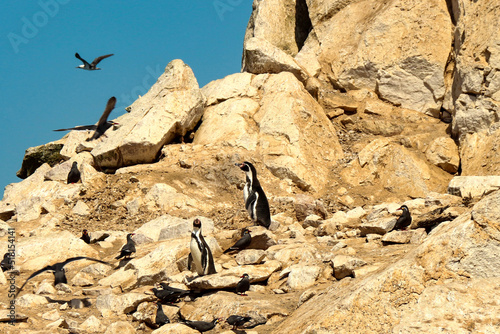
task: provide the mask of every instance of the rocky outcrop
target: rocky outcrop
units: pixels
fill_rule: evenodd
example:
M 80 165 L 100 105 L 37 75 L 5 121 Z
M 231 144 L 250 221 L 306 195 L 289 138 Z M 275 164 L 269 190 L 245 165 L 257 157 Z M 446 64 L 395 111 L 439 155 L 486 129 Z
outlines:
M 473 206 L 472 215 L 464 214 L 452 222 L 444 223 L 434 230 L 424 243 L 405 257 L 377 275 L 370 275 L 357 283 L 330 291 L 324 295 L 313 297 L 290 316 L 276 331 L 280 332 L 301 333 L 305 331 L 330 331 L 357 332 L 369 330 L 376 332 L 390 332 L 404 329 L 408 333 L 417 333 L 423 330 L 430 332 L 434 331 L 449 321 L 451 326 L 460 326 L 453 320 L 447 320 L 447 313 L 443 310 L 453 310 L 463 303 L 470 305 L 468 316 L 476 325 L 475 330 L 484 331 L 495 331 L 494 319 L 499 314 L 480 311 L 484 302 L 489 300 L 488 292 L 498 286 L 500 263 L 495 255 L 500 249 L 498 234 L 499 211 L 495 209 L 500 201 L 500 193 L 496 192 Z M 488 278 L 494 283 L 484 289 L 479 286 Z M 432 297 L 440 303 L 424 303 L 434 293 L 439 295 Z M 460 288 L 467 285 L 468 294 L 460 293 Z M 440 312 L 430 312 L 439 305 Z M 450 278 L 455 279 L 457 283 L 448 283 Z M 430 315 L 422 319 L 422 313 Z M 452 293 L 453 298 L 444 298 Z M 473 299 L 469 298 L 471 294 L 477 296 Z M 412 323 L 411 327 L 403 326 Z
M 209 94 L 206 101 L 224 101 L 206 108 L 201 126 L 196 133 L 193 144 L 200 145 L 214 144 L 246 150 L 264 163 L 268 170 L 279 179 L 289 179 L 300 188 L 304 190 L 320 190 L 323 185 L 322 181 L 328 174 L 328 165 L 336 163 L 342 156 L 342 151 L 335 134 L 335 130 L 317 103 L 307 92 L 299 81 L 290 73 L 284 72 L 276 75 L 258 75 L 250 79 L 250 89 L 243 85 L 243 91 L 233 91 L 229 94 L 225 84 L 237 79 L 235 77 L 210 83 L 203 91 Z M 238 80 L 249 80 L 248 74 L 243 73 Z M 249 91 L 251 96 L 257 93 L 260 98 L 254 99 L 247 97 Z M 218 95 L 219 90 L 223 95 Z M 225 124 L 222 128 L 219 124 Z
M 119 117 L 116 121 L 122 125 L 119 129 L 110 133 L 109 137 L 99 142 L 91 152 L 99 166 L 115 169 L 121 167 L 135 164 L 153 162 L 158 158 L 162 146 L 171 142 L 176 138 L 181 138 L 188 132 L 194 129 L 203 114 L 204 99 L 199 89 L 197 81 L 191 69 L 180 60 L 174 60 L 167 65 L 165 71 L 148 93 L 133 103 L 130 107 L 130 113 Z
M 456 68 L 453 74 L 453 86 L 449 98 L 448 108 L 454 113 L 453 124 L 453 133 L 463 141 L 466 134 L 485 130 L 498 121 L 498 114 L 500 95 L 500 35 L 496 27 L 499 22 L 500 7 L 496 3 L 488 2 L 471 2 L 455 0 L 451 2 L 453 9 L 453 15 L 456 22 L 455 39 Z M 481 16 L 481 20 L 473 19 Z

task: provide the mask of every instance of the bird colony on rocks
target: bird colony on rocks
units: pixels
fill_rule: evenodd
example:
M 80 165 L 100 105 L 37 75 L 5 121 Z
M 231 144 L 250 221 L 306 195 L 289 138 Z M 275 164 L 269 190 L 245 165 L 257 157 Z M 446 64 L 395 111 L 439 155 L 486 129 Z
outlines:
M 190 67 L 180 60 L 172 60 L 153 86 L 114 121 L 107 121 L 117 100 L 111 96 L 97 125 L 71 127 L 62 139 L 27 150 L 18 176 L 24 180 L 6 187 L 0 206 L 0 248 L 5 254 L 1 262 L 0 293 L 8 297 L 14 276 L 16 326 L 9 324 L 9 297 L 0 299 L 0 333 L 288 333 L 500 333 L 498 294 L 500 287 L 500 194 L 498 117 L 500 96 L 500 6 L 496 1 L 430 0 L 348 1 L 268 0 L 255 2 L 244 39 L 242 71 L 211 82 L 200 88 Z M 112 55 L 99 56 L 90 64 L 76 54 L 85 70 L 98 70 L 98 62 Z M 15 252 L 8 248 L 11 229 L 15 229 Z

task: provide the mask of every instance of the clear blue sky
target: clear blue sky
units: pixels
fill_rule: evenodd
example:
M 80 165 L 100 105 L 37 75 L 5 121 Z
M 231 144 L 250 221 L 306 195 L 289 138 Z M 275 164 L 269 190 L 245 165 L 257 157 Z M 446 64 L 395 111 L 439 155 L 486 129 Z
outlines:
M 0 142 L 0 198 L 7 183 L 22 181 L 14 175 L 21 165 L 25 150 L 30 147 L 41 145 L 61 138 L 65 133 L 51 131 L 55 129 L 96 123 L 110 97 L 117 96 L 117 107 L 110 116 L 111 120 L 125 113 L 124 108 L 147 91 L 171 60 L 181 59 L 192 68 L 201 88 L 211 81 L 240 71 L 243 39 L 252 7 L 252 0 L 204 0 L 170 1 L 108 0 L 104 1 L 48 0 L 31 1 L 7 0 L 2 2 L 0 14 Z M 82 63 L 74 57 L 76 51 L 89 62 L 98 56 L 110 53 L 115 55 L 100 62 L 101 71 L 86 71 L 74 68 Z

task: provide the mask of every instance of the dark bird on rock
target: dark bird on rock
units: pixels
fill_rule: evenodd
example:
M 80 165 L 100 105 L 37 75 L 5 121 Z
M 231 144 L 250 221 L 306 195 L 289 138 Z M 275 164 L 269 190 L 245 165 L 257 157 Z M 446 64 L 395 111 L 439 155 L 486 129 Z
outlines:
M 88 233 L 87 229 L 85 229 L 82 231 L 82 235 L 80 239 L 84 241 L 85 243 L 90 244 L 90 235 Z
M 114 125 L 118 125 L 118 123 L 111 121 L 107 121 L 108 116 L 114 108 L 116 103 L 116 97 L 111 97 L 108 101 L 106 107 L 97 124 L 93 125 L 88 125 L 78 126 L 70 128 L 58 129 L 52 131 L 59 131 L 82 130 L 95 130 L 95 131 L 91 138 L 87 139 L 88 142 L 92 140 L 97 139 L 103 135 L 107 129 Z
M 11 258 L 12 253 L 8 252 L 6 253 L 5 253 L 3 258 L 0 264 L 2 271 L 7 271 L 13 269 L 12 256 Z
M 251 218 L 256 224 L 269 228 L 271 222 L 271 218 L 269 204 L 266 196 L 257 177 L 257 173 L 255 167 L 249 162 L 244 162 L 240 164 L 235 164 L 246 173 L 246 183 L 244 187 L 244 193 L 245 207 Z
M 70 170 L 67 177 L 67 184 L 77 183 L 81 178 L 81 174 L 79 170 L 78 169 L 78 163 L 75 161 L 74 161 Z
M 166 303 L 172 303 L 176 302 L 181 298 L 185 296 L 190 294 L 190 291 L 186 290 L 178 289 L 169 287 L 169 289 L 161 289 L 153 288 L 152 290 L 155 296 L 163 302 Z
M 250 286 L 250 284 L 249 275 L 245 273 L 239 278 L 243 278 L 237 283 L 236 289 L 236 293 L 241 295 L 244 296 L 248 296 L 244 293 L 249 290 Z
M 211 251 L 208 245 L 203 237 L 201 230 L 201 222 L 199 219 L 195 219 L 193 223 L 193 230 L 191 234 L 190 250 L 191 252 L 188 258 L 188 269 L 191 270 L 193 262 L 197 272 L 200 276 L 212 274 L 216 273 L 213 256 Z
M 252 319 L 251 317 L 245 317 L 237 315 L 230 315 L 226 320 L 227 323 L 232 326 L 232 330 L 234 330 L 241 326 Z
M 75 57 L 84 63 L 75 68 L 78 68 L 86 70 L 101 70 L 101 68 L 98 68 L 97 65 L 100 61 L 104 59 L 114 55 L 115 54 L 109 54 L 98 57 L 93 60 L 92 63 L 89 63 L 85 60 L 77 53 L 75 53 Z
M 200 321 L 196 321 L 186 320 L 179 311 L 178 316 L 179 314 L 179 321 L 187 326 L 200 332 L 201 333 L 211 330 L 222 320 L 218 318 L 213 319 L 211 322 Z
M 17 293 L 16 296 L 18 295 L 29 280 L 42 273 L 46 271 L 50 271 L 53 272 L 55 280 L 54 285 L 61 283 L 67 283 L 67 278 L 66 278 L 64 266 L 71 262 L 82 260 L 88 260 L 105 264 L 110 265 L 110 263 L 96 259 L 88 257 L 81 256 L 77 257 L 69 258 L 63 262 L 52 264 L 54 265 L 49 265 L 35 272 L 30 276 L 28 278 L 21 287 Z
M 406 205 L 402 205 L 401 207 L 396 210 L 401 210 L 403 211 L 401 215 L 397 220 L 393 229 L 391 230 L 406 230 L 407 227 L 411 224 L 412 220 L 412 218 L 408 208 Z
M 248 229 L 244 229 L 242 238 L 241 238 L 232 246 L 224 251 L 223 253 L 226 253 L 234 251 L 239 251 L 249 246 L 251 242 L 251 237 L 250 232 Z
M 130 258 L 131 254 L 136 252 L 136 249 L 134 240 L 132 239 L 133 235 L 136 235 L 134 233 L 131 233 L 127 234 L 127 242 L 121 249 L 120 254 L 114 259 L 119 259 L 123 257 L 125 257 Z
M 170 323 L 170 320 L 167 315 L 166 316 L 163 310 L 162 305 L 160 302 L 157 302 L 157 310 L 156 314 L 155 323 L 158 327 L 160 327 L 166 324 Z

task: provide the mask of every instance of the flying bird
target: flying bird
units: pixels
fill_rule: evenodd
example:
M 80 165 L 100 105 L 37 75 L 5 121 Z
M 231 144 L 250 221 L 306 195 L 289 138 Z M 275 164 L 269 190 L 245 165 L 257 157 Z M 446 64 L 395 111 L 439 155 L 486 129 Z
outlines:
M 216 273 L 213 256 L 212 253 L 201 232 L 201 222 L 197 217 L 193 223 L 193 230 L 191 234 L 190 250 L 191 252 L 188 257 L 188 269 L 191 270 L 192 264 L 194 262 L 198 275 L 202 276 Z
M 85 243 L 90 244 L 91 239 L 89 234 L 88 233 L 87 229 L 85 229 L 82 231 L 82 235 L 80 239 L 84 241 Z
M 116 103 L 116 97 L 111 97 L 108 101 L 106 107 L 97 124 L 93 125 L 88 125 L 78 126 L 70 128 L 58 129 L 52 131 L 59 131 L 82 130 L 95 130 L 95 131 L 91 138 L 86 140 L 89 141 L 96 139 L 103 135 L 107 129 L 114 125 L 118 125 L 118 123 L 111 121 L 107 121 L 108 116 L 114 108 Z
M 75 57 L 84 63 L 75 68 L 78 68 L 86 70 L 101 70 L 101 68 L 99 68 L 98 69 L 97 64 L 104 59 L 114 55 L 115 54 L 109 54 L 98 57 L 93 60 L 90 64 L 85 60 L 77 53 L 75 53 Z
M 29 277 L 27 279 L 21 287 L 16 294 L 16 298 L 28 281 L 38 275 L 46 271 L 50 271 L 53 272 L 55 280 L 54 285 L 61 283 L 67 283 L 67 279 L 65 273 L 64 266 L 71 262 L 82 260 L 88 260 L 97 262 L 109 265 L 111 265 L 110 263 L 93 258 L 81 256 L 77 257 L 70 258 L 62 262 L 56 263 L 52 265 L 49 265 L 35 272 Z
M 67 177 L 67 184 L 77 183 L 81 178 L 81 174 L 78 168 L 77 163 L 78 162 L 74 161 L 70 170 Z
M 234 330 L 241 326 L 252 319 L 251 317 L 245 317 L 237 315 L 230 315 L 226 320 L 226 322 L 232 326 L 232 330 Z
M 406 230 L 407 227 L 411 224 L 412 220 L 412 218 L 408 208 L 406 205 L 402 205 L 401 207 L 396 210 L 401 210 L 403 211 L 401 215 L 397 220 L 393 229 L 391 230 Z
M 245 273 L 239 278 L 243 278 L 237 283 L 236 289 L 236 293 L 241 295 L 242 296 L 248 296 L 244 293 L 249 290 L 250 286 L 249 274 Z
M 131 254 L 136 252 L 135 243 L 133 239 L 132 240 L 133 235 L 136 235 L 134 233 L 131 233 L 127 234 L 127 242 L 121 249 L 120 254 L 114 259 L 121 259 L 119 258 L 125 257 L 130 258 Z
M 249 246 L 251 242 L 251 237 L 250 232 L 248 229 L 244 229 L 242 238 L 239 239 L 234 245 L 227 249 L 223 252 L 224 254 L 233 251 L 239 251 Z
M 246 173 L 246 183 L 244 189 L 244 193 L 245 207 L 251 218 L 254 222 L 267 228 L 269 228 L 271 222 L 271 218 L 269 204 L 266 196 L 257 177 L 257 172 L 254 166 L 249 162 L 245 162 L 235 165 Z

